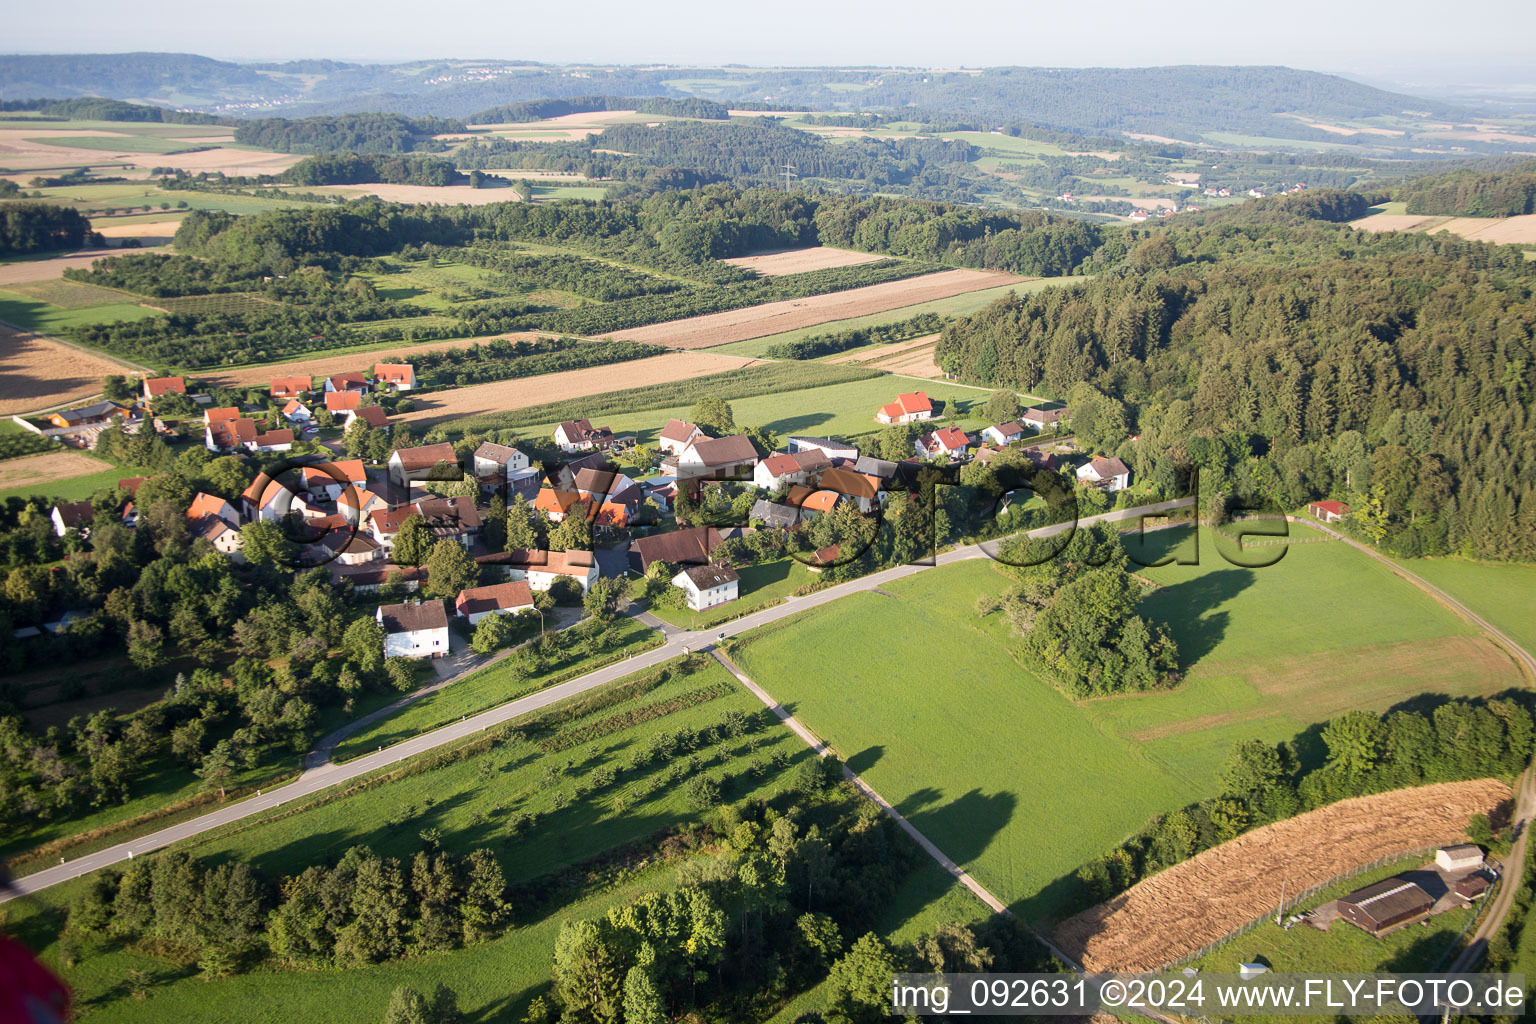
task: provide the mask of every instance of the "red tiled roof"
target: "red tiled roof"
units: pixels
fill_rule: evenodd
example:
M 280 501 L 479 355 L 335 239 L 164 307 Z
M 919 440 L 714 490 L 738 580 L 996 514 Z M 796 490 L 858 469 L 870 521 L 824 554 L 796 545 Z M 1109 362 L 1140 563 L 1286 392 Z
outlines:
M 325 408 L 334 413 L 354 410 L 360 407 L 363 394 L 357 391 L 333 391 L 325 394 Z
M 371 428 L 382 428 L 388 426 L 388 418 L 383 408 L 379 406 L 359 406 L 354 409 L 348 410 L 365 421 Z
M 396 383 L 411 380 L 414 376 L 414 368 L 412 364 L 392 364 L 383 363 L 374 365 L 374 377 L 381 382 Z
M 932 412 L 932 403 L 923 391 L 912 393 L 904 393 L 899 395 L 896 404 L 906 413 Z
M 240 418 L 240 412 L 238 407 L 220 407 L 206 409 L 204 415 L 205 425 L 212 425 L 218 423 L 226 422 Z
M 428 469 L 445 462 L 451 465 L 457 465 L 457 457 L 451 444 L 447 442 L 396 450 L 395 454 L 403 468 L 408 471 Z
M 170 392 L 186 394 L 185 380 L 179 376 L 157 378 L 149 378 L 144 381 L 146 392 L 151 398 Z
M 801 473 L 801 467 L 795 456 L 781 453 L 772 453 L 761 461 L 761 465 L 765 467 L 774 478 Z
M 459 614 L 466 616 L 483 612 L 506 610 L 533 606 L 532 591 L 526 582 L 517 581 L 463 590 L 456 596 L 455 607 Z
M 360 372 L 349 372 L 330 375 L 327 379 L 331 386 L 337 390 L 353 390 L 367 387 L 366 377 Z
M 215 495 L 199 492 L 194 498 L 186 513 L 188 519 L 197 520 L 209 515 L 216 516 L 229 504 L 224 499 Z
M 270 394 L 274 397 L 294 396 L 312 389 L 312 382 L 309 376 L 287 376 L 274 378 L 271 383 Z
M 1309 508 L 1315 508 L 1336 515 L 1347 515 L 1352 511 L 1351 506 L 1345 503 L 1334 500 L 1324 500 L 1310 503 Z

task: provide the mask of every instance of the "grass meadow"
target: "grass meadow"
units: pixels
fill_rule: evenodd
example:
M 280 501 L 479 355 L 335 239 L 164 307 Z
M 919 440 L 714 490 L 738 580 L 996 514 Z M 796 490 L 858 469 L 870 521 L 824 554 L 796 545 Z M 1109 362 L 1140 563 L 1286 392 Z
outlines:
M 75 501 L 90 498 L 97 490 L 114 488 L 120 479 L 151 475 L 154 471 L 147 467 L 127 465 L 114 467 L 89 474 L 42 483 L 24 485 L 0 491 L 0 500 L 13 497 L 29 498 L 35 496 L 43 496 L 56 500 Z
M 801 563 L 792 558 L 783 558 L 740 568 L 739 599 L 701 612 L 694 612 L 687 608 L 650 608 L 652 613 L 670 624 L 691 629 L 706 628 L 719 623 L 777 603 L 797 589 L 815 581 L 816 576 Z
M 1291 739 L 1347 707 L 1387 708 L 1425 693 L 1480 694 L 1519 684 L 1511 662 L 1485 647 L 1465 623 L 1357 551 L 1332 543 L 1291 545 L 1279 564 L 1255 570 L 1232 566 L 1217 555 L 1210 531 L 1202 531 L 1201 564 L 1141 570 L 1160 585 L 1143 602 L 1144 613 L 1168 623 L 1179 643 L 1188 678 L 1173 691 L 1073 703 L 1034 673 L 999 615 L 976 618 L 977 595 L 1004 591 L 1009 580 L 981 559 L 923 573 L 763 629 L 736 642 L 733 655 L 744 670 L 827 742 L 936 844 L 1029 919 L 1046 917 L 1076 893 L 1075 868 L 1138 830 L 1149 817 L 1215 794 L 1222 762 L 1233 743 L 1242 738 Z M 1193 540 L 1185 528 L 1149 535 L 1146 561 Z M 914 642 L 922 643 L 923 658 L 911 658 Z
M 1536 653 L 1536 592 L 1536 566 L 1528 563 L 1506 563 L 1482 562 L 1461 558 L 1421 558 L 1402 562 L 1406 568 L 1442 589 L 1505 632 L 1528 651 Z

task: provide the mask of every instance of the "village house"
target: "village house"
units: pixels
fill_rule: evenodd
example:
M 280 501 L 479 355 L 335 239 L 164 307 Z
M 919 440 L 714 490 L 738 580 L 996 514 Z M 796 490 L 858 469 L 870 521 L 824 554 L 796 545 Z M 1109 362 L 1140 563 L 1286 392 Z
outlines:
M 444 604 L 441 599 L 380 606 L 376 611 L 376 620 L 385 630 L 384 657 L 425 657 L 438 658 L 450 653 L 449 627 Z
M 272 453 L 292 450 L 295 438 L 293 431 L 288 429 L 279 429 L 258 433 L 253 440 L 246 442 L 245 447 L 249 450 L 256 453 Z
M 605 448 L 611 446 L 616 440 L 612 430 L 606 427 L 594 428 L 587 418 L 559 423 L 553 432 L 553 439 L 562 451 L 571 452 Z
M 343 429 L 349 428 L 354 420 L 361 419 L 372 429 L 388 429 L 389 423 L 387 415 L 382 407 L 375 405 L 359 405 L 354 408 L 345 410 L 342 425 Z
M 791 506 L 772 502 L 763 497 L 755 502 L 749 514 L 749 520 L 754 523 L 762 523 L 766 528 L 788 529 L 796 525 L 799 520 L 798 510 Z
M 865 476 L 848 469 L 834 468 L 822 475 L 818 485 L 818 491 L 822 493 L 831 492 L 857 502 L 860 512 L 868 512 L 881 504 L 881 482 L 878 478 Z
M 307 376 L 287 376 L 274 378 L 271 383 L 269 393 L 272 398 L 280 400 L 306 397 L 312 388 L 312 380 Z
M 1019 421 L 1022 425 L 1038 433 L 1054 430 L 1065 420 L 1069 418 L 1067 409 L 1053 409 L 1030 408 L 1024 412 Z
M 669 419 L 659 434 L 658 445 L 661 451 L 671 454 L 679 454 L 695 441 L 704 439 L 708 436 L 696 425 L 676 419 Z
M 773 453 L 756 464 L 753 477 L 754 485 L 768 491 L 780 490 L 794 484 L 813 484 L 832 466 L 825 454 L 814 448 L 795 454 Z
M 525 580 L 531 591 L 546 592 L 558 579 L 567 578 L 577 583 L 584 593 L 599 577 L 599 567 L 595 556 L 591 551 L 571 550 L 562 552 L 533 549 L 510 550 L 507 563 L 509 576 L 515 581 L 519 579 Z
M 897 475 L 897 463 L 864 455 L 860 455 L 853 466 L 854 472 L 885 482 L 889 481 Z
M 632 540 L 629 550 L 629 567 L 632 572 L 643 576 L 652 563 L 659 561 L 674 565 L 701 565 L 710 562 L 710 554 L 725 538 L 720 530 L 711 526 L 700 526 Z
M 343 391 L 327 391 L 324 396 L 324 404 L 326 409 L 334 415 L 352 412 L 362 408 L 363 392 L 352 390 Z
M 470 546 L 483 525 L 483 518 L 473 499 L 467 496 L 449 498 L 426 498 L 374 512 L 368 517 L 369 530 L 373 538 L 388 551 L 392 551 L 395 539 L 402 524 L 412 515 L 421 515 L 433 540 L 452 539 L 466 548 Z
M 739 575 L 734 569 L 720 565 L 705 565 L 685 568 L 672 579 L 672 585 L 685 590 L 687 607 L 694 611 L 699 611 L 735 600 L 739 597 Z
M 1312 501 L 1308 506 L 1308 513 L 1315 518 L 1325 522 L 1334 523 L 1340 522 L 1352 512 L 1351 507 L 1346 503 L 1334 500 Z
M 574 480 L 575 489 L 580 499 L 599 505 L 606 503 L 623 506 L 638 506 L 644 498 L 637 483 L 628 476 L 611 469 L 601 469 L 588 467 L 578 472 Z
M 189 522 L 196 523 L 207 517 L 219 518 L 231 527 L 238 529 L 241 523 L 240 513 L 230 502 L 216 495 L 198 492 L 185 513 Z
M 331 502 L 337 502 L 349 488 L 361 491 L 367 488 L 367 472 L 361 459 L 350 459 L 317 463 L 302 467 L 300 474 L 305 491 Z
M 899 394 L 895 402 L 882 406 L 875 417 L 882 425 L 901 424 L 931 419 L 934 413 L 933 405 L 924 391 Z
M 1076 476 L 1080 484 L 1099 488 L 1112 493 L 1129 487 L 1130 470 L 1119 458 L 1094 457 L 1076 470 Z
M 409 487 L 414 481 L 437 480 L 451 481 L 461 479 L 462 475 L 453 446 L 445 441 L 440 443 L 395 450 L 391 455 L 388 464 L 390 480 L 403 487 Z
M 62 503 L 53 507 L 50 516 L 56 536 L 63 537 L 71 528 L 83 532 L 88 528 L 94 517 L 94 508 L 88 499 L 74 502 Z
M 705 478 L 720 480 L 750 478 L 757 463 L 756 449 L 745 435 L 737 434 L 717 439 L 707 439 L 696 441 L 675 457 L 675 470 L 670 465 L 674 459 L 663 460 L 662 471 L 676 476 L 679 480 Z
M 327 393 L 345 392 L 350 391 L 366 395 L 370 389 L 367 379 L 361 372 L 349 372 L 333 375 L 326 378 L 323 384 L 323 390 Z
M 796 510 L 799 518 L 804 519 L 809 513 L 823 514 L 831 511 L 840 502 L 847 499 L 841 492 L 828 489 L 814 489 L 799 485 L 790 486 L 785 498 L 785 504 Z
M 69 429 L 105 425 L 117 418 L 125 422 L 132 418 L 133 410 L 128 407 L 109 401 L 102 401 L 81 408 L 49 413 L 45 418 L 52 427 Z
M 240 495 L 242 516 L 245 521 L 272 521 L 283 518 L 293 509 L 294 493 L 282 481 L 261 474 Z
M 398 392 L 415 389 L 418 385 L 413 364 L 391 364 L 381 363 L 374 366 L 374 379 L 378 387 L 388 387 Z
M 207 515 L 189 523 L 189 532 L 192 537 L 208 540 L 218 552 L 238 562 L 243 562 L 244 558 L 240 553 L 243 539 L 238 529 L 219 516 Z
M 154 399 L 164 394 L 173 393 L 186 395 L 187 391 L 184 379 L 179 376 L 170 376 L 157 378 L 144 378 L 143 383 L 143 397 L 147 405 L 153 406 Z
M 1000 447 L 1004 447 L 1010 444 L 1023 439 L 1026 433 L 1025 429 L 1022 424 L 1014 421 L 987 427 L 982 431 L 983 438 Z
M 965 432 L 955 427 L 948 427 L 921 435 L 914 443 L 916 454 L 921 457 L 932 458 L 944 456 L 953 460 L 965 457 L 972 442 Z
M 347 528 L 336 528 L 325 531 L 318 542 L 321 548 L 332 556 L 335 563 L 346 567 L 369 566 L 384 559 L 383 547 L 368 534 Z
M 455 599 L 455 610 L 457 615 L 466 619 L 471 626 L 492 615 L 514 615 L 535 609 L 530 585 L 524 581 L 513 581 L 493 585 L 462 590 Z
M 375 512 L 387 509 L 387 503 L 377 494 L 365 488 L 345 489 L 336 500 L 337 511 L 353 526 L 367 521 Z
M 530 468 L 530 462 L 526 454 L 514 447 L 486 441 L 480 444 L 472 454 L 473 475 L 482 485 L 499 487 L 509 481 L 515 473 Z
M 786 442 L 786 449 L 791 455 L 813 450 L 820 451 L 829 461 L 838 459 L 857 460 L 859 453 L 857 448 L 847 443 L 826 438 L 805 436 L 791 436 Z
M 289 423 L 302 428 L 309 426 L 313 418 L 311 410 L 297 398 L 287 400 L 281 411 L 283 416 Z
M 569 513 L 573 506 L 582 501 L 581 497 L 576 491 L 545 487 L 539 490 L 533 503 L 535 511 L 542 511 L 553 523 L 560 523 Z

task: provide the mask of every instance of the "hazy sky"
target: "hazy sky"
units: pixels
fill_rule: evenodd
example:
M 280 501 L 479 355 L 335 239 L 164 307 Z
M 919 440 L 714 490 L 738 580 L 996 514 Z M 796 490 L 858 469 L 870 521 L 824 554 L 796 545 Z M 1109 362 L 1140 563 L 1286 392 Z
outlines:
M 234 4 L 226 0 L 159 0 L 147 6 L 112 0 L 77 0 L 63 17 L 51 3 L 15 3 L 7 11 L 0 50 L 11 52 L 183 51 L 236 60 L 305 57 L 393 61 L 428 57 L 525 58 L 551 62 L 809 64 L 1132 66 L 1184 63 L 1266 64 L 1440 81 L 1524 72 L 1535 79 L 1536 0 L 1290 0 L 1281 3 L 1203 4 L 1091 0 L 1085 3 L 1030 0 L 889 0 L 883 3 L 810 0 L 726 4 L 709 0 L 577 0 L 569 4 L 496 0 L 316 0 Z

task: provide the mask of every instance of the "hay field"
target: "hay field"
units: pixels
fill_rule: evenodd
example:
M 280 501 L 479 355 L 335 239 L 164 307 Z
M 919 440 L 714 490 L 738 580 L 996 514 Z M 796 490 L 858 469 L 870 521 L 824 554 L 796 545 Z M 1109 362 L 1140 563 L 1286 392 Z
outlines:
M 23 283 L 47 281 L 61 279 L 66 268 L 89 269 L 95 261 L 105 256 L 121 254 L 113 249 L 92 249 L 43 259 L 23 261 L 0 266 L 0 288 Z
M 417 405 L 415 411 L 394 417 L 398 422 L 429 422 L 481 415 L 626 389 L 689 379 L 738 369 L 756 363 L 756 359 L 695 352 L 678 352 L 637 360 L 422 394 L 412 397 Z
M 1349 799 L 1249 832 L 1142 881 L 1114 899 L 1072 917 L 1058 926 L 1053 939 L 1089 971 L 1150 971 L 1221 938 L 1277 905 L 1277 880 L 1284 878 L 1291 892 L 1303 892 L 1365 863 L 1425 846 L 1464 842 L 1466 824 L 1473 813 L 1489 814 L 1512 796 L 1509 787 L 1494 778 L 1426 786 Z
M 752 270 L 764 277 L 769 277 L 832 268 L 859 265 L 878 261 L 888 258 L 881 255 L 857 252 L 824 246 L 803 249 L 789 250 L 726 259 L 721 262 Z
M 0 490 L 36 486 L 113 469 L 112 464 L 74 451 L 59 451 L 0 462 Z
M 109 222 L 100 223 L 100 227 L 93 223 L 93 229 L 105 239 L 122 239 L 131 238 L 138 239 L 141 243 L 150 245 L 167 244 L 171 242 L 181 222 L 179 219 L 114 224 Z
M 9 416 L 77 401 L 100 393 L 104 375 L 124 372 L 124 367 L 106 359 L 37 335 L 0 326 L 0 415 Z
M 776 302 L 614 332 L 611 338 L 652 343 L 678 349 L 702 349 L 845 319 L 1029 280 L 1023 277 L 985 271 L 957 269 L 810 297 Z
M 1449 232 L 1470 240 L 1500 244 L 1536 245 L 1536 215 L 1523 215 L 1504 218 L 1456 217 L 1430 215 L 1377 213 L 1351 222 L 1351 227 L 1374 232 L 1389 231 L 1407 231 L 1427 233 Z
M 1416 214 L 1377 214 L 1364 217 L 1350 223 L 1351 228 L 1375 232 L 1392 231 L 1406 231 L 1429 226 L 1428 222 L 1440 223 L 1447 219 L 1442 217 Z
M 844 353 L 827 361 L 837 363 L 867 365 L 889 372 L 928 377 L 942 377 L 942 371 L 934 359 L 938 334 L 930 334 L 916 339 Z
M 222 171 L 228 175 L 255 176 L 263 174 L 279 174 L 305 158 L 303 154 L 289 154 L 219 147 L 190 153 L 159 155 L 151 157 L 138 156 L 139 161 L 149 165 L 180 168 L 194 173 L 202 171 Z
M 370 367 L 387 356 L 407 361 L 415 355 L 468 347 L 475 344 L 483 344 L 501 338 L 512 340 L 530 340 L 540 336 L 531 332 L 525 332 L 412 345 L 397 343 L 377 348 L 297 360 L 226 370 L 212 369 L 198 376 L 215 386 L 238 387 L 268 386 L 274 377 L 305 375 L 318 377 Z
M 386 201 L 413 204 L 473 205 L 478 206 L 495 203 L 519 201 L 517 192 L 511 188 L 474 188 L 468 185 L 435 186 L 373 183 L 357 185 L 330 185 L 305 187 L 302 191 L 343 195 L 350 198 L 372 195 Z

